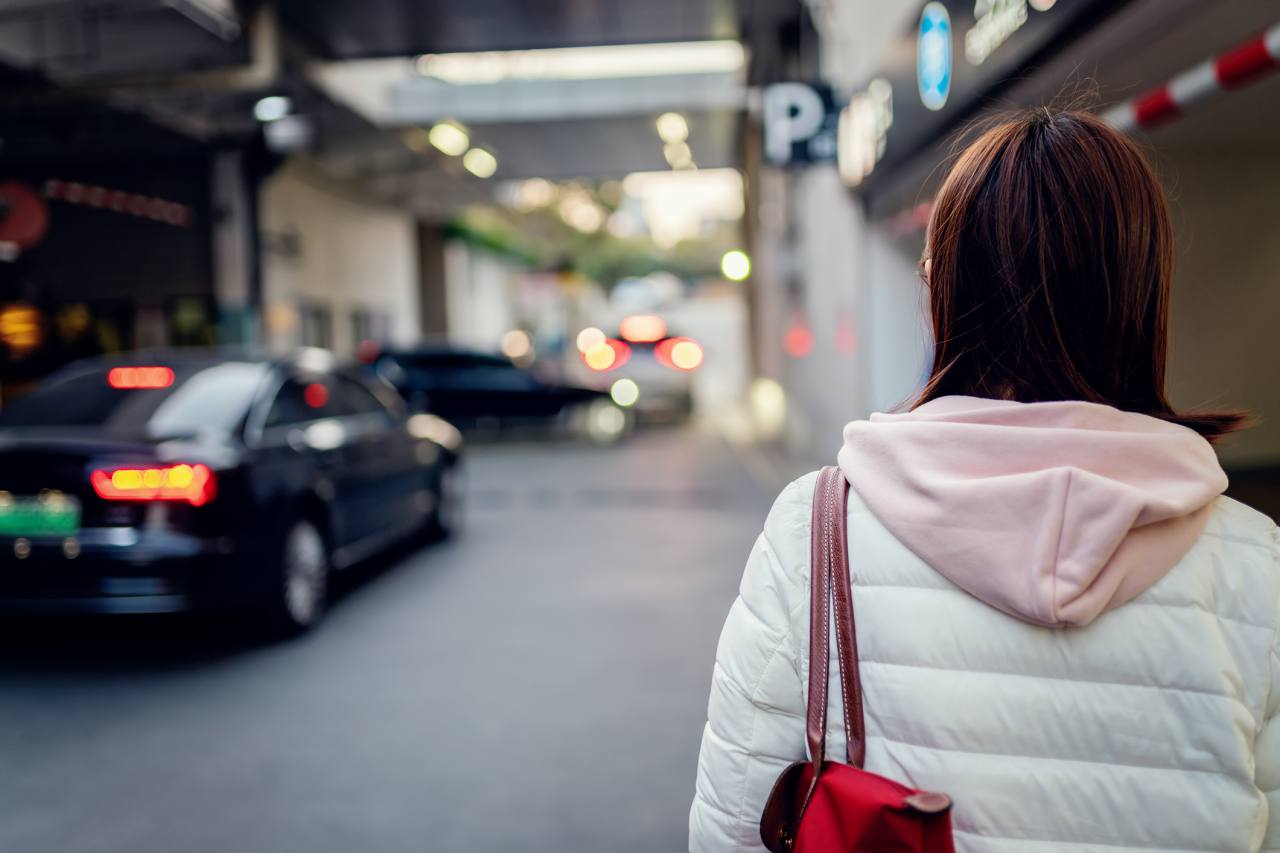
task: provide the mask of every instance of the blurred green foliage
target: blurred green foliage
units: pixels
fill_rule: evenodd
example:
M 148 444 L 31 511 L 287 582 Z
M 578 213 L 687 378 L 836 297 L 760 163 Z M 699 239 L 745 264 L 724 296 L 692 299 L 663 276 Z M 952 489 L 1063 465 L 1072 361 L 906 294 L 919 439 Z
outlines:
M 608 290 L 624 279 L 664 271 L 686 279 L 718 275 L 722 253 L 736 243 L 736 230 L 731 225 L 666 248 L 658 245 L 645 233 L 621 236 L 604 225 L 591 232 L 576 229 L 567 223 L 554 203 L 524 211 L 493 205 L 471 207 L 449 224 L 447 234 L 484 251 L 493 252 L 524 268 L 571 273 L 586 277 Z M 585 192 L 606 217 L 616 212 L 624 199 L 607 184 L 599 188 L 574 184 L 572 192 Z

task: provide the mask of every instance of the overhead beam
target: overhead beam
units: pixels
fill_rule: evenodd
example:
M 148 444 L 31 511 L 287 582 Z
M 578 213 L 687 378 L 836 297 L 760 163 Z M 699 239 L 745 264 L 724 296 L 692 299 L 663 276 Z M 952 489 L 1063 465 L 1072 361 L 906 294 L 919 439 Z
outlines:
M 644 114 L 669 110 L 736 110 L 745 107 L 747 94 L 738 74 L 695 74 L 579 80 L 530 80 L 456 86 L 427 78 L 407 79 L 393 86 L 389 91 L 387 124 L 398 125 L 429 122 L 447 117 L 478 124 L 497 122 L 540 121 Z

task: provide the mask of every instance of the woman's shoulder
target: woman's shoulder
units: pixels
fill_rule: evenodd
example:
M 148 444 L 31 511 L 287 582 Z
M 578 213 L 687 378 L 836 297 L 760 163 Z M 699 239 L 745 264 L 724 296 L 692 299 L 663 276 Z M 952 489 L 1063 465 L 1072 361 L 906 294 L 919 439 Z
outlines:
M 784 487 L 774 501 L 763 526 L 760 543 L 775 557 L 774 564 L 790 581 L 804 581 L 808 569 L 812 502 L 818 471 L 813 471 L 797 478 Z
M 1223 495 L 1215 499 L 1213 511 L 1202 535 L 1247 547 L 1255 547 L 1265 549 L 1280 557 L 1280 532 L 1275 521 L 1265 514 L 1233 498 Z
M 1212 511 L 1199 538 L 1168 575 L 1136 600 L 1150 604 L 1193 606 L 1239 623 L 1267 628 L 1275 633 L 1280 615 L 1280 533 L 1270 517 L 1232 498 L 1220 495 L 1212 504 Z
M 773 504 L 766 522 L 766 532 L 771 526 L 789 534 L 801 533 L 803 541 L 807 543 L 815 488 L 820 471 L 815 470 L 798 477 L 786 485 L 778 495 Z

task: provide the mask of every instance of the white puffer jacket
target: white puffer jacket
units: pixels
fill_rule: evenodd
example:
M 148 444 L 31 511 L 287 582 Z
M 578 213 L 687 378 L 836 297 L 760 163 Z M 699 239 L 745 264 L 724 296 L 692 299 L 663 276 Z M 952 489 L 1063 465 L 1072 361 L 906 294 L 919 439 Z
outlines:
M 851 571 L 868 740 L 866 769 L 920 788 L 950 793 L 958 852 L 1061 853 L 1068 851 L 1280 851 L 1280 541 L 1270 519 L 1224 496 L 1211 501 L 1203 531 L 1168 573 L 1132 600 L 1103 612 L 1085 628 L 1039 626 L 1008 616 L 953 584 L 889 532 L 854 488 L 848 514 Z M 808 662 L 809 534 L 814 474 L 788 485 L 777 500 L 750 557 L 718 647 L 690 822 L 690 849 L 696 853 L 763 850 L 757 830 L 761 809 L 779 772 L 806 755 L 805 716 Z M 831 756 L 844 753 L 843 717 L 833 643 L 827 747 Z

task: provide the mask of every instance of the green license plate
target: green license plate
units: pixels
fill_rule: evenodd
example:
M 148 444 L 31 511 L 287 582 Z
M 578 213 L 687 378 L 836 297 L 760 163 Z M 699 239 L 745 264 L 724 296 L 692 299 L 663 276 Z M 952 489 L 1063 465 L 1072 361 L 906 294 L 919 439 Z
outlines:
M 22 497 L 0 492 L 0 535 L 13 537 L 68 536 L 78 533 L 81 513 L 78 499 L 58 492 L 50 491 L 35 497 Z

